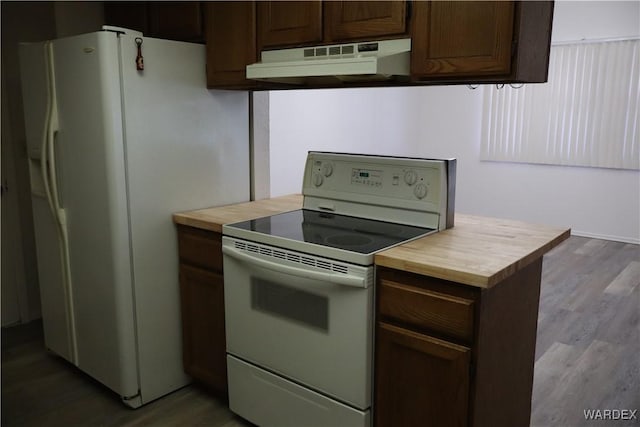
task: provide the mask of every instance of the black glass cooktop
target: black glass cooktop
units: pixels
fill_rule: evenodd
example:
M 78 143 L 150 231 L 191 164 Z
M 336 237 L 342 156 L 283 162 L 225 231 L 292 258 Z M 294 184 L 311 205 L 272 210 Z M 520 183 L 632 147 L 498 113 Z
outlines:
M 298 241 L 316 244 L 364 254 L 370 254 L 431 232 L 433 229 L 393 223 L 335 214 L 301 209 L 294 211 L 228 225 L 230 227 Z

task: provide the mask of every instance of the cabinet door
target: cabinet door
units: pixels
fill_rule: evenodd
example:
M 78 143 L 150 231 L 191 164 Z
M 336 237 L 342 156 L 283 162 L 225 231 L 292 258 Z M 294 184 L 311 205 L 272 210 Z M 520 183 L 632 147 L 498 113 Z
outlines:
M 412 27 L 412 48 L 411 71 L 414 78 L 423 78 L 469 76 L 506 75 L 510 73 L 514 18 L 514 3 L 505 1 L 441 1 L 425 2 L 419 1 L 414 3 L 414 17 Z
M 362 38 L 373 38 L 384 36 L 402 34 L 406 32 L 406 15 L 407 1 L 330 1 L 324 3 L 324 24 L 325 32 L 324 36 L 326 41 L 338 41 Z
M 470 349 L 464 347 L 381 322 L 378 322 L 376 334 L 375 379 L 376 377 L 374 417 L 376 427 L 432 425 L 441 427 L 452 426 L 463 426 L 467 424 L 470 365 Z
M 201 2 L 186 1 L 182 2 L 155 2 L 149 3 L 149 25 L 152 37 L 157 37 L 175 40 L 202 42 L 204 41 L 203 23 L 201 6 Z
M 183 363 L 185 372 L 221 393 L 227 394 L 226 353 L 225 324 L 224 313 L 224 295 L 223 276 L 209 271 L 180 264 L 180 283 L 183 337 Z
M 252 88 L 256 83 L 246 79 L 246 66 L 256 62 L 256 19 L 255 2 L 240 1 L 216 2 L 206 2 L 206 21 L 207 69 L 207 87 L 212 88 Z
M 147 2 L 109 1 L 104 1 L 104 21 L 106 25 L 116 26 L 139 31 L 146 35 L 149 35 L 148 14 Z
M 176 40 L 198 42 L 204 42 L 204 36 L 201 3 L 189 1 L 181 2 L 114 2 L 108 1 L 104 3 L 105 24 L 132 29 L 143 32 L 144 36 Z
M 322 3 L 318 1 L 259 1 L 258 6 L 258 47 L 260 51 L 267 47 L 294 46 L 322 42 Z

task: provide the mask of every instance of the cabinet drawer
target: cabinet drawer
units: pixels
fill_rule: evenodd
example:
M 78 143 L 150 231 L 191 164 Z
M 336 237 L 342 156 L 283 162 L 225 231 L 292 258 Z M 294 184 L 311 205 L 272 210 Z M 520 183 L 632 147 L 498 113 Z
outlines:
M 211 270 L 222 271 L 223 266 L 222 262 L 221 237 L 220 233 L 178 225 L 178 241 L 179 257 L 182 262 Z
M 472 342 L 473 334 L 473 318 L 474 300 L 455 296 L 403 284 L 388 280 L 382 279 L 379 283 L 378 295 L 380 316 L 406 324 L 420 329 L 433 331 L 468 342 Z

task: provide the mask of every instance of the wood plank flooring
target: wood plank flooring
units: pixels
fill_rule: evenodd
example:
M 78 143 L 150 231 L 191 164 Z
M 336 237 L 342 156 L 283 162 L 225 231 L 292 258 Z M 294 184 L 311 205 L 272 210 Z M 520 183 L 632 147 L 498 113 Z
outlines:
M 60 358 L 50 354 L 44 349 L 41 322 L 34 322 L 25 325 L 2 330 L 1 426 L 6 427 L 68 427 L 157 426 L 248 427 L 253 426 L 233 414 L 222 401 L 199 386 L 190 385 L 135 410 L 124 406 L 116 394 Z
M 532 427 L 566 427 L 599 425 L 638 426 L 640 415 L 630 421 L 586 421 L 583 410 L 592 409 L 640 409 L 640 246 L 573 236 L 544 257 L 531 420 Z M 191 385 L 136 410 L 125 407 L 113 393 L 60 359 L 49 355 L 43 347 L 41 323 L 35 323 L 2 330 L 2 403 L 1 423 L 3 427 L 20 426 L 179 426 L 244 427 L 252 426 L 230 412 L 224 403 L 198 386 Z
M 586 420 L 584 411 L 592 409 L 640 410 L 640 247 L 635 245 L 573 236 L 545 256 L 540 301 L 532 407 L 531 425 L 537 427 L 557 426 L 628 425 L 640 425 L 640 414 L 633 420 Z

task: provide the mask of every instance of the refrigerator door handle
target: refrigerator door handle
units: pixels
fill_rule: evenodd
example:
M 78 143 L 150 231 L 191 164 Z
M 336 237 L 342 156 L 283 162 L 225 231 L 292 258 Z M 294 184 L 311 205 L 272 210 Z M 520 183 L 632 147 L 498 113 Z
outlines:
M 57 218 L 56 212 L 53 204 L 51 190 L 49 182 L 50 171 L 49 170 L 48 152 L 50 133 L 50 126 L 53 104 L 53 100 L 50 63 L 51 50 L 49 41 L 44 44 L 44 54 L 46 59 L 45 63 L 46 67 L 47 85 L 47 98 L 46 96 L 47 107 L 44 125 L 40 157 L 40 168 L 43 184 L 48 205 L 54 218 Z
M 50 108 L 48 112 L 47 151 L 47 155 L 48 165 L 47 170 L 49 174 L 49 184 L 52 207 L 54 211 L 54 215 L 58 223 L 63 226 L 63 232 L 65 228 L 64 211 L 60 205 L 60 198 L 58 188 L 58 184 L 56 164 L 55 147 L 56 138 L 59 130 L 58 110 L 57 105 L 57 99 L 55 87 L 55 72 L 53 58 L 52 44 L 49 42 L 48 62 L 49 80 L 49 104 Z
M 52 42 L 45 42 L 45 52 L 48 84 L 47 91 L 47 111 L 45 136 L 42 149 L 41 160 L 43 167 L 43 177 L 48 201 L 58 229 L 60 248 L 62 256 L 61 260 L 65 286 L 64 285 L 65 298 L 67 306 L 67 326 L 70 336 L 70 352 L 73 363 L 78 364 L 78 354 L 75 321 L 75 313 L 72 292 L 68 231 L 67 231 L 65 210 L 60 206 L 55 159 L 55 142 L 59 129 L 57 99 L 55 85 L 55 74 L 53 48 Z
M 56 163 L 55 148 L 56 137 L 58 133 L 58 129 L 54 129 L 57 125 L 57 113 L 55 107 L 53 110 L 52 122 L 49 134 L 48 153 L 48 161 L 49 165 L 48 167 L 52 207 L 55 212 L 55 217 L 63 232 L 66 230 L 66 217 L 64 208 L 61 206 L 60 197 L 58 189 L 58 184 Z

